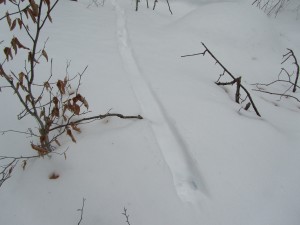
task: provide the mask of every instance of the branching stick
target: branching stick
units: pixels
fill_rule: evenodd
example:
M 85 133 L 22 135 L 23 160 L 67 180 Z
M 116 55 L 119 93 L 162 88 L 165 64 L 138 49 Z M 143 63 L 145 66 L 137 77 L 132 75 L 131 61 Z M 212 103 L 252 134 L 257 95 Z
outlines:
M 227 83 L 223 83 L 219 82 L 219 80 L 215 83 L 218 85 L 227 85 L 231 84 L 232 85 L 236 83 L 237 83 L 236 98 L 236 102 L 239 103 L 240 95 L 240 89 L 241 89 L 245 92 L 251 103 L 251 105 L 257 115 L 257 116 L 261 117 L 261 116 L 250 94 L 246 88 L 241 84 L 241 77 L 237 78 L 220 62 L 215 56 L 206 46 L 203 42 L 202 44 L 205 49 L 202 53 L 200 53 L 185 55 L 184 55 L 180 57 L 185 57 L 201 55 L 205 56 L 206 53 L 208 53 L 223 70 L 222 77 L 224 74 L 228 74 L 233 80 L 233 81 Z

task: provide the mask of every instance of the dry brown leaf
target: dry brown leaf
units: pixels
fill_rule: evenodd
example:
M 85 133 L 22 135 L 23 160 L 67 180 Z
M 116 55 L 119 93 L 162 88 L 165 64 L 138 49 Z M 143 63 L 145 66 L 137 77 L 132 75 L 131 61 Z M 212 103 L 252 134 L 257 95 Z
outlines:
M 74 130 L 80 133 L 81 133 L 80 127 L 79 129 L 77 126 L 78 125 L 74 123 L 70 123 L 70 125 L 72 128 Z
M 8 10 L 6 13 L 6 17 L 9 27 L 11 27 L 11 19 L 9 15 Z
M 59 101 L 57 97 L 53 97 L 53 100 L 52 100 L 55 105 L 55 107 L 59 108 L 58 107 L 58 105 Z
M 52 88 L 51 87 L 48 81 L 46 82 L 44 82 L 44 87 L 45 87 L 47 91 L 50 91 L 48 90 Z
M 20 30 L 22 29 L 22 25 L 23 25 L 22 21 L 19 17 L 17 20 Z
M 32 9 L 28 8 L 27 11 L 31 18 L 34 23 L 36 23 L 37 22 L 33 11 Z
M 19 74 L 19 81 L 22 86 L 23 84 L 23 82 L 25 75 L 26 77 L 25 73 L 21 72 Z
M 57 82 L 57 86 L 62 96 L 63 95 L 65 94 L 65 85 L 63 81 L 62 80 L 58 80 Z
M 14 49 L 15 53 L 16 55 L 17 53 L 17 48 L 18 50 L 17 42 L 16 44 L 14 37 L 11 41 L 12 48 Z
M 52 109 L 51 116 L 53 117 L 57 117 L 58 119 L 59 115 L 59 109 L 56 107 Z
M 73 112 L 75 115 L 79 115 L 80 113 L 80 106 L 76 104 L 74 104 L 73 111 Z
M 45 149 L 39 146 L 32 144 L 31 145 L 32 149 L 36 150 L 39 154 L 39 155 L 43 155 L 48 154 L 48 151 Z
M 7 47 L 6 48 L 5 46 L 4 51 L 7 61 L 9 61 L 9 56 L 11 60 L 13 59 L 12 52 L 11 53 L 11 48 Z
M 32 9 L 33 16 L 37 17 L 39 13 L 39 8 L 37 4 L 36 4 L 34 0 L 29 0 L 30 5 Z
M 84 105 L 88 110 L 89 106 L 89 105 L 85 98 L 84 97 L 83 102 Z
M 13 39 L 16 44 L 18 47 L 19 48 L 21 48 L 25 49 L 30 50 L 30 49 L 22 44 L 18 39 L 19 38 L 14 37 Z
M 71 130 L 69 129 L 67 129 L 67 135 L 70 136 L 70 137 L 75 144 L 76 142 L 76 140 L 73 135 Z
M 58 179 L 59 178 L 59 174 L 58 174 L 54 172 L 49 175 L 49 179 Z
M 50 0 L 43 0 L 46 5 L 47 5 L 48 9 L 49 12 L 50 10 Z
M 43 48 L 42 53 L 42 54 L 46 59 L 48 63 L 48 56 L 45 50 Z
M 15 29 L 17 20 L 16 18 L 12 23 L 11 27 L 10 28 L 11 31 Z

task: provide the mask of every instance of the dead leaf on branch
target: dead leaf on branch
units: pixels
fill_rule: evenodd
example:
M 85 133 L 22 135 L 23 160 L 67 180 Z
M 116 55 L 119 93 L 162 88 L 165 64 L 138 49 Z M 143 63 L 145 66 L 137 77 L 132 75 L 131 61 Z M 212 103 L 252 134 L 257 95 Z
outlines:
M 51 114 L 52 118 L 56 117 L 59 118 L 59 110 L 56 106 L 54 109 L 53 107 Z
M 34 23 L 37 23 L 37 21 L 35 17 L 34 13 L 32 9 L 29 8 L 25 11 L 27 11 L 31 18 Z
M 42 54 L 46 59 L 48 63 L 48 56 L 45 50 L 43 48 L 42 53 Z
M 40 63 L 33 57 L 33 56 L 32 52 L 29 52 L 28 55 L 28 61 L 31 62 L 33 61 L 34 62 L 38 64 Z
M 44 82 L 44 87 L 45 87 L 48 92 L 50 88 L 51 91 L 51 87 L 48 81 L 46 82 Z
M 27 12 L 28 8 L 26 8 L 25 10 L 24 8 L 24 13 L 25 13 L 27 20 L 29 18 L 28 15 L 28 10 Z
M 46 4 L 48 8 L 48 13 L 50 10 L 50 0 L 43 0 L 45 4 Z
M 26 76 L 25 73 L 21 72 L 19 74 L 19 81 L 22 86 L 23 86 L 24 77 Z
M 74 143 L 76 143 L 76 140 L 73 135 L 71 130 L 69 129 L 67 129 L 67 135 L 71 138 Z
M 57 86 L 62 96 L 63 95 L 65 94 L 65 84 L 62 80 L 58 80 L 57 82 Z
M 20 30 L 22 29 L 22 25 L 23 25 L 22 21 L 19 17 L 17 20 Z
M 11 44 L 16 46 L 16 47 L 28 50 L 30 50 L 30 49 L 22 44 L 18 39 L 19 38 L 13 37 L 12 42 L 11 40 Z
M 9 27 L 11 27 L 11 19 L 9 15 L 8 10 L 6 13 L 6 17 Z
M 53 100 L 52 100 L 55 105 L 56 108 L 58 108 L 58 105 L 59 101 L 57 97 L 53 97 Z
M 39 13 L 39 8 L 37 4 L 36 4 L 34 0 L 29 0 L 30 5 L 32 9 L 32 15 L 35 17 L 37 17 Z
M 12 53 L 11 48 L 7 47 L 3 49 L 5 50 L 4 51 L 6 58 L 6 60 L 9 61 L 9 56 L 12 61 L 13 57 Z
M 80 127 L 79 129 L 77 126 L 78 125 L 74 123 L 70 123 L 70 127 L 71 126 L 73 130 L 78 131 L 76 132 L 81 133 Z
M 83 104 L 88 110 L 89 106 L 88 103 L 84 97 L 82 95 L 78 94 L 73 98 L 74 103 L 75 102 L 80 101 L 82 104 L 83 102 Z
M 80 113 L 80 106 L 76 104 L 74 104 L 73 107 L 73 111 L 75 115 L 79 115 Z
M 11 27 L 10 28 L 11 31 L 14 30 L 14 29 L 16 26 L 17 19 L 15 19 L 12 23 Z
M 36 150 L 39 154 L 39 155 L 43 155 L 41 156 L 48 154 L 48 151 L 46 149 L 36 145 L 32 144 L 31 145 L 32 149 Z

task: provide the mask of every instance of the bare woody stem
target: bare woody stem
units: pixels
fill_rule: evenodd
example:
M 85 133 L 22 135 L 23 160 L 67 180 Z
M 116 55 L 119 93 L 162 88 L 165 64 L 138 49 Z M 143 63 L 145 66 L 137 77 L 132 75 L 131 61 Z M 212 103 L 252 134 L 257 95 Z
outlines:
M 294 50 L 288 49 L 290 52 L 290 53 L 294 60 L 294 63 L 296 67 L 296 76 L 294 84 L 293 91 L 295 94 L 297 87 L 297 85 L 300 74 L 300 70 L 298 62 L 296 57 L 293 51 Z
M 223 74 L 227 73 L 233 80 L 232 83 L 233 84 L 237 82 L 236 101 L 238 103 L 239 103 L 239 99 L 237 99 L 239 96 L 240 88 L 246 93 L 256 114 L 260 117 L 262 117 L 261 116 L 250 94 L 246 88 L 241 84 L 240 78 L 237 78 L 223 65 L 214 55 L 206 46 L 203 42 L 202 44 L 205 49 L 202 53 L 200 53 L 185 55 L 184 55 L 180 57 L 185 57 L 201 55 L 205 56 L 206 53 L 208 53 L 224 71 Z M 218 82 L 217 83 L 218 85 Z
M 83 122 L 95 120 L 99 120 L 103 119 L 107 117 L 118 117 L 122 119 L 142 119 L 144 118 L 140 115 L 134 116 L 125 116 L 121 114 L 111 113 L 106 113 L 108 114 L 101 115 L 90 117 L 85 118 L 70 122 L 69 122 L 65 124 L 59 125 L 50 129 L 49 128 L 49 132 L 55 130 L 66 127 L 72 124 L 79 124 Z

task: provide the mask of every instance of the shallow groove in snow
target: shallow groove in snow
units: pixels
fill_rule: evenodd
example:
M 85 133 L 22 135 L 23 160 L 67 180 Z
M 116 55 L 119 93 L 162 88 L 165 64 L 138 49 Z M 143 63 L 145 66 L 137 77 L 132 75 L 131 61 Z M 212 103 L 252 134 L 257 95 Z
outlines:
M 157 97 L 147 80 L 142 74 L 131 48 L 126 25 L 126 18 L 125 11 L 122 9 L 117 0 L 111 0 L 112 5 L 114 6 L 117 18 L 117 36 L 120 54 L 122 58 L 124 66 L 129 77 L 133 90 L 142 109 L 144 117 L 152 119 L 150 125 L 156 138 L 158 144 L 173 176 L 173 181 L 178 195 L 182 201 L 199 204 L 204 195 L 208 194 L 195 162 L 188 149 L 187 145 L 170 119 L 170 118 L 159 99 Z

